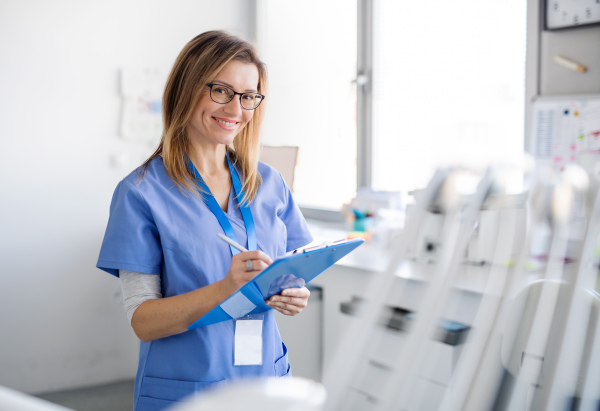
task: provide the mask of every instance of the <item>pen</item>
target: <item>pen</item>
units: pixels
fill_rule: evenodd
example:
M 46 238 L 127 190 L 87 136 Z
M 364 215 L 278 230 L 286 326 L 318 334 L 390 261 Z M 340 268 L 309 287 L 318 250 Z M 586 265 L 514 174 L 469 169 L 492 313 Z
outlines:
M 587 69 L 586 67 L 576 62 L 561 56 L 557 55 L 554 56 L 554 61 L 558 64 L 564 67 L 568 68 L 572 70 L 577 71 L 582 73 L 586 71 Z
M 242 246 L 237 243 L 226 236 L 220 233 L 217 233 L 217 236 L 229 244 L 237 249 L 242 252 L 247 252 L 248 250 Z

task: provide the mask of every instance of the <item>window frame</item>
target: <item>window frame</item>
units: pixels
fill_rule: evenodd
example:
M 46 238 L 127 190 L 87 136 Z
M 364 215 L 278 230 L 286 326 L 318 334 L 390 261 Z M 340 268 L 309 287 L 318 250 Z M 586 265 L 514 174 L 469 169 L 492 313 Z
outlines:
M 373 0 L 357 0 L 358 4 L 357 17 L 358 15 L 357 28 L 357 76 L 355 81 L 357 86 L 357 187 L 372 187 L 372 84 L 373 62 Z
M 372 91 L 373 53 L 373 24 L 374 0 L 357 0 L 357 64 L 355 81 L 357 96 L 357 172 L 356 179 L 358 188 L 372 186 Z M 344 218 L 338 209 L 310 206 L 298 204 L 305 218 L 315 220 L 337 223 L 343 222 Z
M 357 0 L 357 64 L 355 81 L 357 97 L 357 173 L 356 178 L 358 190 L 362 187 L 371 188 L 373 181 L 373 142 L 372 127 L 373 55 L 375 0 Z M 528 131 L 531 127 L 531 102 L 534 97 L 539 94 L 539 55 L 541 7 L 536 1 L 527 1 L 527 29 L 526 50 L 537 50 L 533 52 L 527 52 L 525 58 L 526 63 L 525 74 L 524 116 L 523 147 L 525 152 L 529 141 Z M 310 219 L 335 223 L 345 221 L 339 209 L 310 206 L 299 204 L 300 209 L 306 218 Z

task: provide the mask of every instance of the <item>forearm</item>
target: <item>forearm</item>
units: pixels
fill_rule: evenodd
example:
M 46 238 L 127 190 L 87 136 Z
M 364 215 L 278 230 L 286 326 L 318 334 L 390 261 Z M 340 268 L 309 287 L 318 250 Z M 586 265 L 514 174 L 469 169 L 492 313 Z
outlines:
M 146 342 L 185 332 L 190 325 L 209 311 L 221 303 L 236 290 L 222 280 L 199 289 L 183 294 L 170 297 L 147 300 L 140 305 L 135 311 L 132 318 L 131 324 L 138 338 Z
M 131 324 L 137 336 L 143 341 L 147 342 L 185 332 L 190 325 L 225 300 L 269 265 L 272 261 L 267 255 L 260 251 L 248 251 L 233 256 L 230 269 L 224 279 L 209 285 L 184 294 L 163 298 L 160 289 L 160 282 L 156 281 L 156 276 L 139 273 L 123 272 L 122 282 L 125 306 L 129 313 L 133 312 Z M 247 270 L 247 260 L 252 260 L 252 270 Z M 127 273 L 134 274 L 130 279 Z

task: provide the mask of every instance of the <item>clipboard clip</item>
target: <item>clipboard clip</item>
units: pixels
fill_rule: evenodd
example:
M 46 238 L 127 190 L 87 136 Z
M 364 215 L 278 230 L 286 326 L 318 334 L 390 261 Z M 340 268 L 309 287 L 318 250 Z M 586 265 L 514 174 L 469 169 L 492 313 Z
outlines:
M 347 241 L 346 239 L 339 239 L 341 240 L 330 241 L 326 241 L 318 245 L 310 247 L 305 248 L 301 250 L 298 250 L 294 251 L 294 254 L 299 253 L 304 253 L 320 249 L 325 248 L 343 243 Z

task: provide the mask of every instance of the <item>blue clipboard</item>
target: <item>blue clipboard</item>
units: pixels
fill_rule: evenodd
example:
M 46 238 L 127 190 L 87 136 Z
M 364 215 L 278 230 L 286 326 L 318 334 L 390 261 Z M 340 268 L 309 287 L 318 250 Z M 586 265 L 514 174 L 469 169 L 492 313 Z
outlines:
M 242 317 L 248 315 L 257 314 L 271 309 L 264 301 L 287 288 L 301 288 L 339 260 L 365 242 L 362 238 L 348 240 L 342 240 L 319 246 L 306 248 L 284 256 L 276 260 L 268 267 L 221 304 L 210 311 L 189 326 L 189 330 L 228 320 Z

